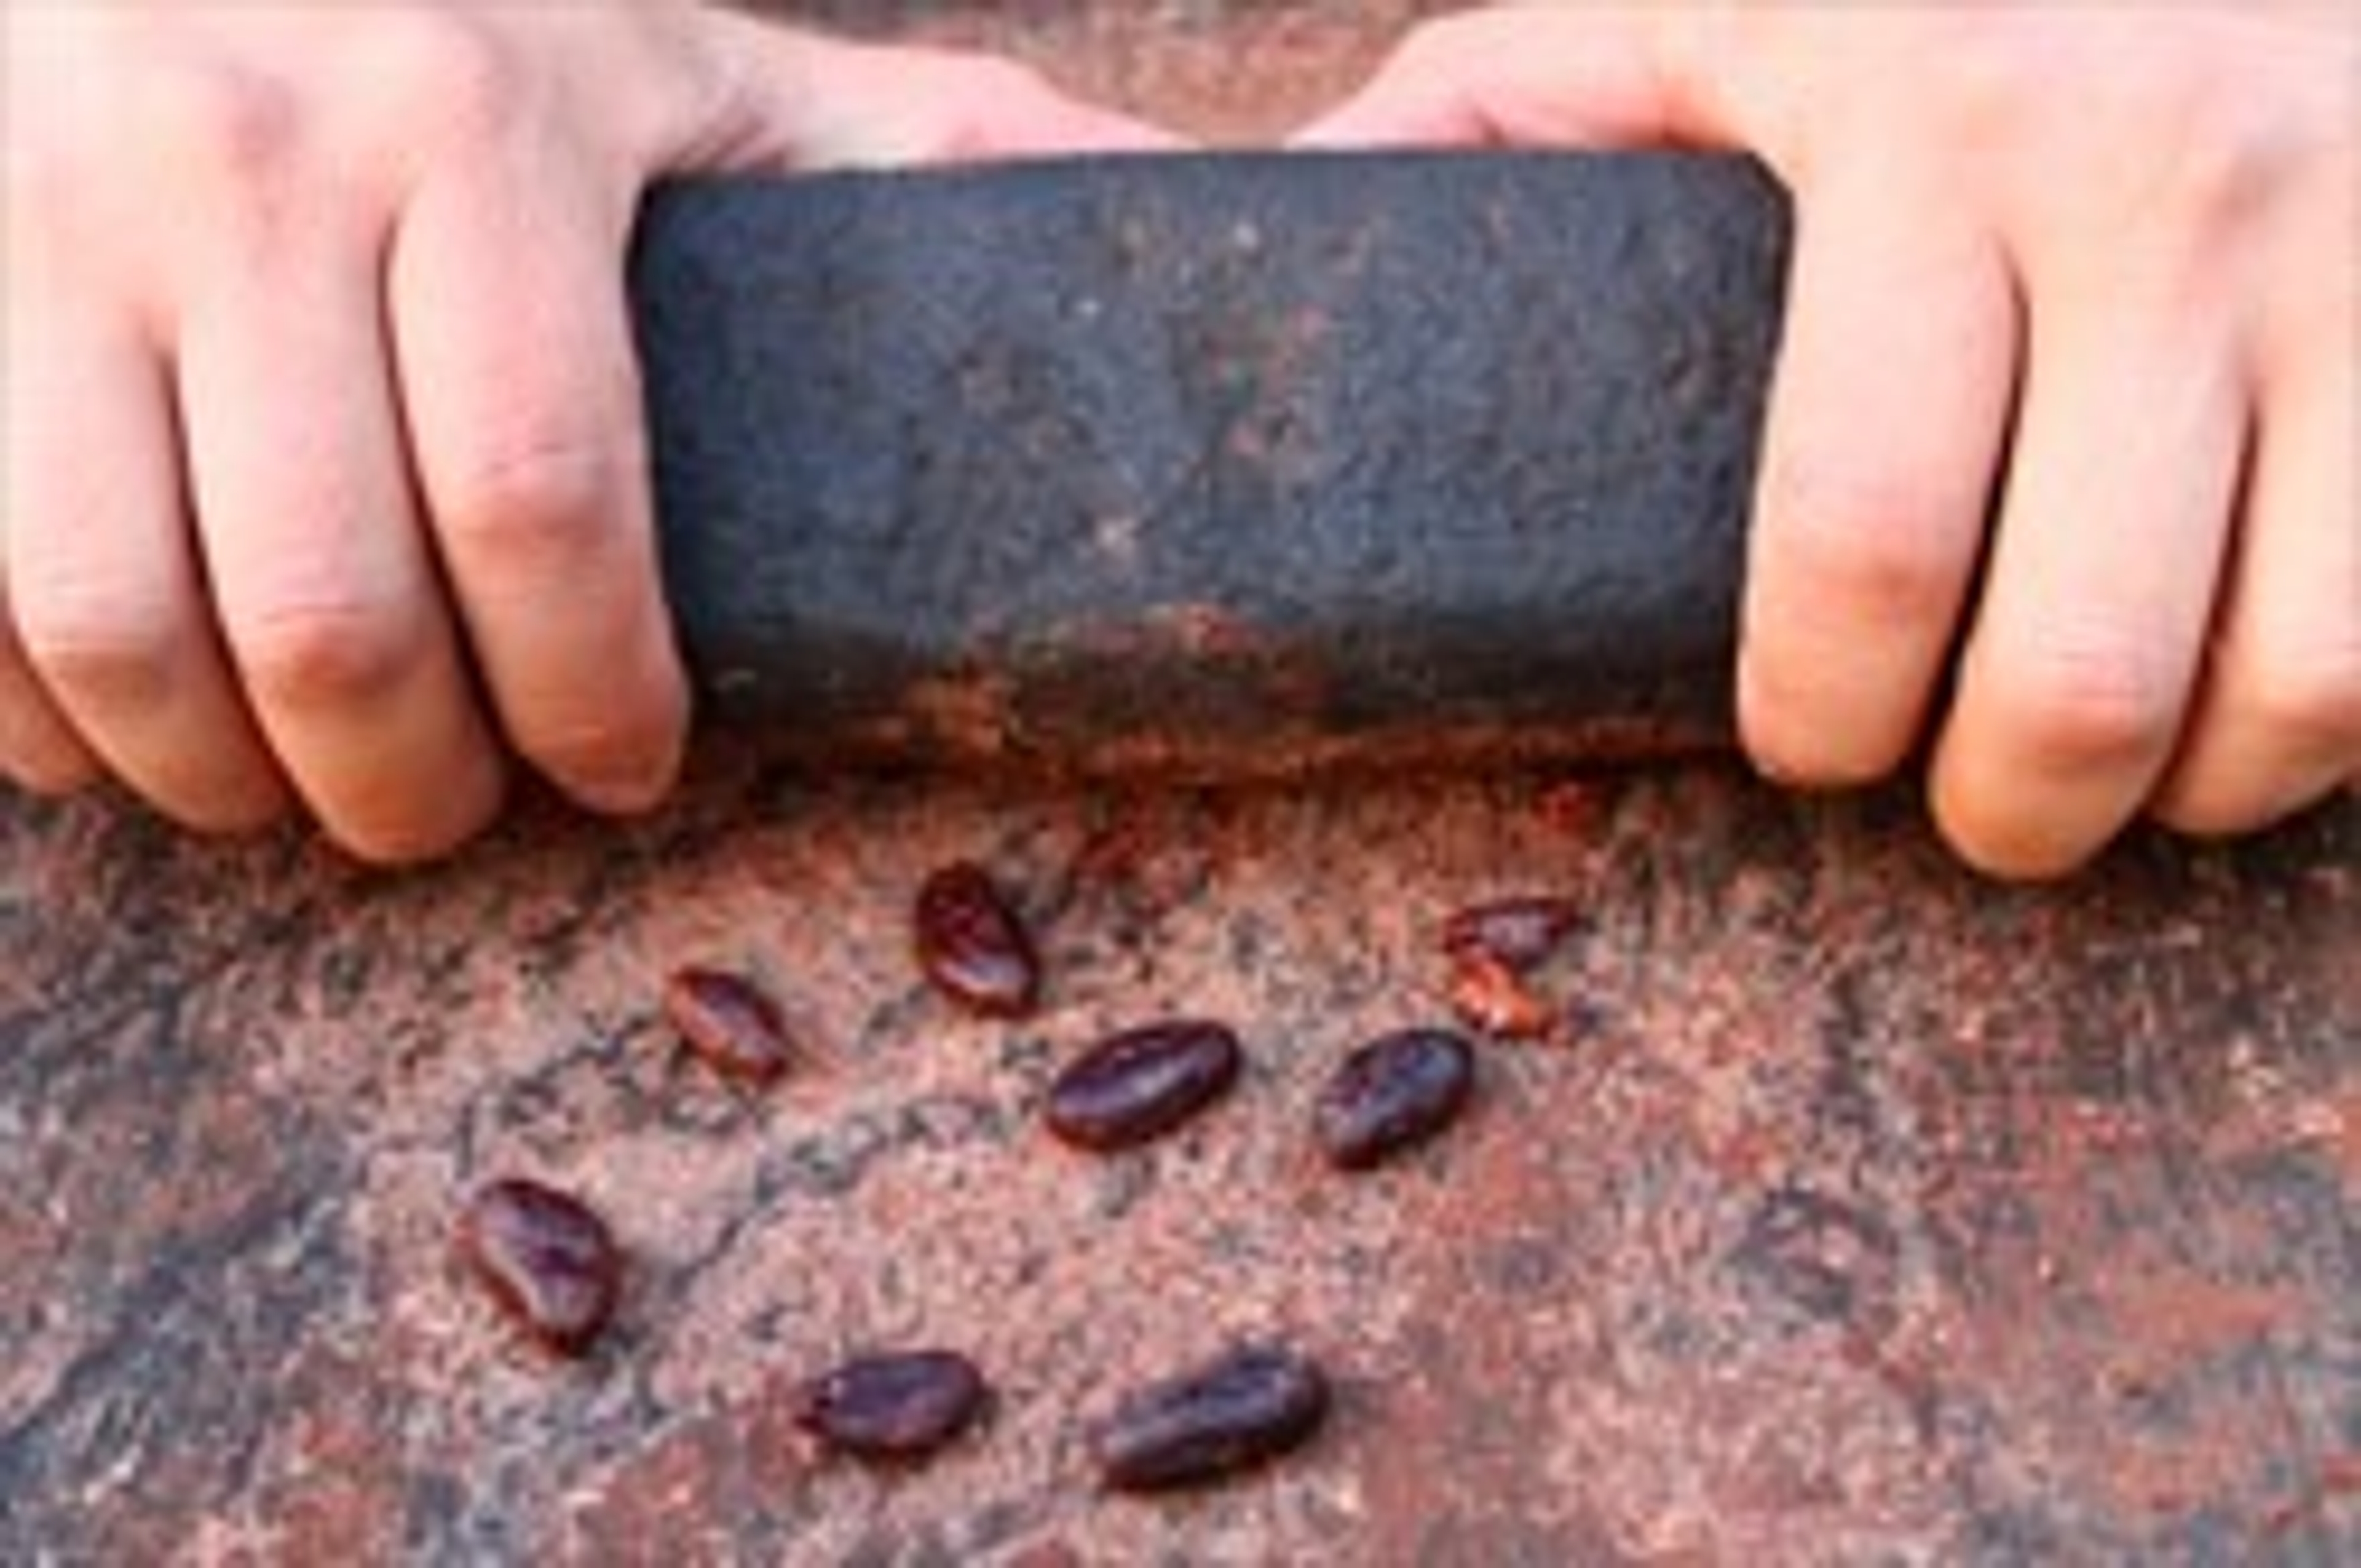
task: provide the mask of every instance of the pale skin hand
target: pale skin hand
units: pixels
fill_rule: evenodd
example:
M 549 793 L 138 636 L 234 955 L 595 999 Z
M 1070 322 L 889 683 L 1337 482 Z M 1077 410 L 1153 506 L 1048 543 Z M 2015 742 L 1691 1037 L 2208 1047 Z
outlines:
M 1932 806 L 1966 860 L 1997 875 L 2047 877 L 2079 866 L 2143 813 L 2191 834 L 2228 834 L 2268 824 L 2361 778 L 2361 41 L 2345 5 L 1808 5 L 1503 6 L 1430 26 L 1305 142 L 1740 147 L 1763 157 L 1796 197 L 1798 242 L 1752 528 L 1739 685 L 1743 738 L 1767 773 L 1806 784 L 1850 784 L 1891 773 L 1933 732 Z
M 249 3 L 9 5 L 5 13 L 5 492 L 0 519 L 0 770 L 28 789 L 60 793 L 111 774 L 185 825 L 226 832 L 269 823 L 301 801 L 353 853 L 391 862 L 443 853 L 496 814 L 513 754 L 595 809 L 633 812 L 662 797 L 677 770 L 688 707 L 654 565 L 638 386 L 621 269 L 637 197 L 660 174 L 1146 146 L 1157 139 L 1135 123 L 1073 103 L 1009 63 L 829 42 L 674 0 L 555 5 Z

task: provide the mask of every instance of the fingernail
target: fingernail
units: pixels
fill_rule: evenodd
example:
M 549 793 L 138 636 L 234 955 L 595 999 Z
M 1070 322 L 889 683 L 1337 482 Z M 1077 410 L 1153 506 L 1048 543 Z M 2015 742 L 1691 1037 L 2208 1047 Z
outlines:
M 602 814 L 616 816 L 642 816 L 664 805 L 677 784 L 681 764 L 680 753 L 675 749 L 650 759 L 585 775 L 570 783 L 570 791 L 582 805 Z

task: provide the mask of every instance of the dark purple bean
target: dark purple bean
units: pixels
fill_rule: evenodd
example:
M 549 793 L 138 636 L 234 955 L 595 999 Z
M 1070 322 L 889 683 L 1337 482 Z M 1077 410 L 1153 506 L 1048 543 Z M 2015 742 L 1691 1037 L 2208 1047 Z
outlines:
M 1198 1020 L 1171 1020 L 1143 1025 L 1105 1038 L 1067 1067 L 1051 1085 L 1044 1113 L 1049 1126 L 1062 1141 L 1103 1153 L 1137 1145 L 1172 1130 L 1212 1104 L 1233 1086 L 1242 1068 L 1242 1051 L 1235 1033 L 1222 1024 Z
M 796 1424 L 832 1451 L 869 1461 L 910 1462 L 927 1458 L 956 1440 L 983 1414 L 991 1394 L 982 1373 L 967 1358 L 950 1351 L 925 1351 L 859 1357 L 798 1389 L 792 1414 Z
M 1040 980 L 1038 959 L 1027 932 L 988 874 L 979 867 L 963 861 L 934 872 L 922 886 L 914 911 L 915 948 L 921 970 L 940 992 L 974 1013 L 994 1018 L 1016 1018 L 1029 1014 L 1038 1003 Z
M 1541 965 L 1579 926 L 1582 912 L 1572 900 L 1542 896 L 1522 896 L 1498 900 L 1458 910 L 1445 923 L 1442 946 L 1453 959 L 1486 959 L 1520 976 Z
M 460 1254 L 498 1306 L 523 1331 L 550 1351 L 567 1356 L 584 1355 L 613 1315 L 620 1292 L 624 1258 L 609 1228 L 595 1212 L 571 1195 L 527 1179 L 509 1178 L 488 1185 L 469 1202 L 459 1225 Z
M 1441 1133 L 1459 1116 L 1470 1097 L 1475 1077 L 1476 1052 L 1464 1037 L 1442 1029 L 1412 1029 L 1389 1035 L 1352 1053 L 1330 1080 L 1315 1106 L 1314 1135 L 1331 1164 L 1345 1171 L 1369 1168 Z
M 780 1012 L 774 1000 L 745 976 L 692 966 L 675 972 L 666 983 L 664 1001 L 666 1014 L 688 1048 L 718 1074 L 731 1080 L 759 1085 L 773 1083 L 786 1073 L 793 1062 L 793 1047 Z
M 1314 1362 L 1283 1348 L 1262 1346 L 1239 1349 L 1184 1376 L 1144 1389 L 1123 1401 L 1094 1435 L 1094 1450 L 1104 1483 L 1111 1489 L 1132 1492 L 1159 1491 L 1221 1480 L 1275 1461 L 1308 1442 L 1323 1424 L 1332 1403 L 1327 1379 Z

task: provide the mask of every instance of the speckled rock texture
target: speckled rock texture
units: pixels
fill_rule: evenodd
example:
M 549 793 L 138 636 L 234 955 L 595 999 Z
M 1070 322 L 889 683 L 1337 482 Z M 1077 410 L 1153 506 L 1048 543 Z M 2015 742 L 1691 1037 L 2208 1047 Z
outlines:
M 2361 1554 L 2361 807 L 2350 800 L 2237 850 L 2196 851 L 2141 835 L 2060 889 L 1996 889 L 1949 861 L 1905 789 L 1837 803 L 1784 796 L 1719 763 L 1604 775 L 1503 770 L 1334 787 L 1144 793 L 800 774 L 715 736 L 675 807 L 622 829 L 532 801 L 478 851 L 413 876 L 364 874 L 295 835 L 240 847 L 193 843 L 105 800 L 53 807 L 0 795 L 0 1563 L 1403 1565 L 2346 1562 Z M 1579 899 L 1587 917 L 1532 982 L 1567 1015 L 1554 1040 L 1486 1047 L 1468 1119 L 1398 1165 L 1349 1179 L 1325 1168 L 1308 1124 L 1320 1087 L 1352 1046 L 1448 1014 L 1444 923 L 1476 901 L 1540 892 Z M 1200 101 L 1194 75 L 1157 76 L 1157 39 L 1190 70 L 1232 45 L 1212 122 L 1241 124 L 1260 38 L 1291 38 L 1274 104 L 1333 84 L 1383 40 L 1334 5 L 881 6 L 884 23 L 1036 49 L 1169 110 Z M 1124 1393 L 1241 1343 L 1276 1339 L 1315 1354 L 1337 1383 L 1336 1412 L 1314 1446 L 1268 1475 L 1204 1497 L 1142 1501 L 1097 1493 L 1087 1432 Z M 636 1261 L 611 1334 L 576 1367 L 522 1346 L 452 1257 L 451 1227 L 468 1192 L 508 1173 L 551 1180 L 597 1203 Z M 1250 1061 L 1235 1093 L 1170 1142 L 1112 1161 L 1064 1149 L 1036 1118 L 1057 1067 L 1110 1028 L 1186 1010 L 1234 1022 Z M 818 1458 L 792 1421 L 801 1382 L 857 1353 L 930 1344 L 972 1354 L 1000 1393 L 988 1423 L 923 1470 L 884 1475 Z M 909 956 L 909 902 L 928 871 L 963 858 L 987 866 L 1036 929 L 1048 984 L 1032 1018 L 978 1021 L 928 987 Z M 803 1065 L 770 1091 L 729 1088 L 677 1047 L 662 1019 L 664 979 L 686 962 L 747 970 L 778 994 Z
M 686 183 L 664 192 L 645 214 L 634 265 L 669 583 L 686 650 L 719 721 L 804 753 L 1072 773 L 1139 770 L 1224 779 L 1345 765 L 1695 749 L 1727 739 L 1745 518 L 1784 283 L 1787 217 L 1776 185 L 1744 159 L 1681 156 L 1232 155 L 1040 163 L 1002 170 Z
M 207 850 L 100 805 L 0 813 L 0 1559 L 872 1563 L 1560 1563 L 1622 1561 L 2334 1560 L 2355 1543 L 2361 1161 L 2361 808 L 2340 808 L 2240 852 L 2192 855 L 2142 840 L 2065 891 L 2001 893 L 1950 865 L 1905 799 L 1806 806 L 1712 770 L 1586 781 L 1524 775 L 1334 794 L 1038 795 L 807 782 L 711 752 L 681 806 L 628 832 L 533 810 L 462 864 L 412 878 L 365 876 L 300 843 Z M 1312 1102 L 1345 1051 L 1382 1031 L 1444 1016 L 1441 923 L 1466 901 L 1539 887 L 1582 897 L 1591 921 L 1544 979 L 1576 1020 L 1562 1043 L 1489 1047 L 1475 1113 L 1438 1144 L 1372 1177 L 1330 1172 L 1310 1136 Z M 1126 1388 L 1262 1337 L 1311 1349 L 1341 1385 L 1332 1431 L 1271 1476 L 1199 1499 L 1145 1505 L 1095 1494 L 1086 1429 Z M 508 1173 L 555 1181 L 597 1203 L 636 1259 L 618 1326 L 578 1369 L 521 1346 L 448 1255 L 463 1195 Z M 1111 1026 L 1180 1010 L 1233 1019 L 1251 1058 L 1238 1092 L 1172 1141 L 1114 1160 L 1067 1151 L 1037 1121 L 1055 1068 Z M 790 1422 L 796 1384 L 853 1353 L 915 1343 L 966 1350 L 1002 1390 L 991 1425 L 922 1473 L 884 1477 L 817 1462 Z M 927 987 L 906 956 L 907 899 L 928 868 L 959 855 L 986 861 L 1037 926 L 1050 979 L 1044 1011 L 1016 1025 L 972 1021 Z M 663 978 L 690 959 L 744 967 L 775 988 L 812 1059 L 774 1091 L 731 1091 L 683 1054 L 661 1021 Z

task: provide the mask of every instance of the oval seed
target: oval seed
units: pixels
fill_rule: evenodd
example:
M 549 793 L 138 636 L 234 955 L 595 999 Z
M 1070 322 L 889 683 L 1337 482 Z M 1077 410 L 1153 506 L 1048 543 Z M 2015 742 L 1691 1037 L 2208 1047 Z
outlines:
M 965 1357 L 949 1351 L 923 1351 L 858 1357 L 798 1389 L 793 1413 L 796 1423 L 832 1451 L 863 1460 L 908 1462 L 926 1458 L 952 1442 L 982 1417 L 991 1392 L 980 1370 Z
M 1158 1491 L 1222 1480 L 1270 1463 L 1304 1445 L 1323 1425 L 1332 1401 L 1327 1379 L 1314 1362 L 1282 1347 L 1255 1345 L 1232 1352 L 1203 1367 L 1129 1396 L 1097 1431 L 1093 1445 L 1104 1486 L 1122 1492 Z
M 780 1011 L 773 999 L 747 977 L 716 970 L 690 967 L 673 973 L 664 991 L 664 1012 L 688 1048 L 722 1078 L 765 1086 L 783 1077 L 792 1065 L 793 1050 Z
M 1170 1020 L 1130 1029 L 1105 1038 L 1069 1066 L 1051 1085 L 1044 1113 L 1049 1127 L 1061 1139 L 1079 1147 L 1105 1152 L 1135 1146 L 1171 1131 L 1212 1104 L 1234 1085 L 1244 1058 L 1235 1034 L 1224 1025 L 1202 1020 Z
M 977 1014 L 994 1018 L 1017 1018 L 1030 1013 L 1038 1003 L 1040 976 L 1038 957 L 1027 931 L 987 873 L 975 864 L 961 862 L 932 872 L 922 886 L 914 911 L 915 950 L 923 973 L 948 997 Z
M 620 1294 L 624 1260 L 606 1223 L 577 1197 L 524 1179 L 505 1179 L 488 1185 L 476 1195 L 463 1214 L 459 1231 L 460 1254 L 498 1306 L 532 1338 L 558 1355 L 577 1356 L 585 1354 L 613 1315 Z
M 1475 1078 L 1475 1052 L 1466 1038 L 1443 1029 L 1411 1029 L 1389 1035 L 1352 1053 L 1332 1077 L 1316 1103 L 1314 1133 L 1330 1164 L 1345 1170 L 1367 1169 L 1441 1133 L 1458 1118 L 1470 1098 Z

